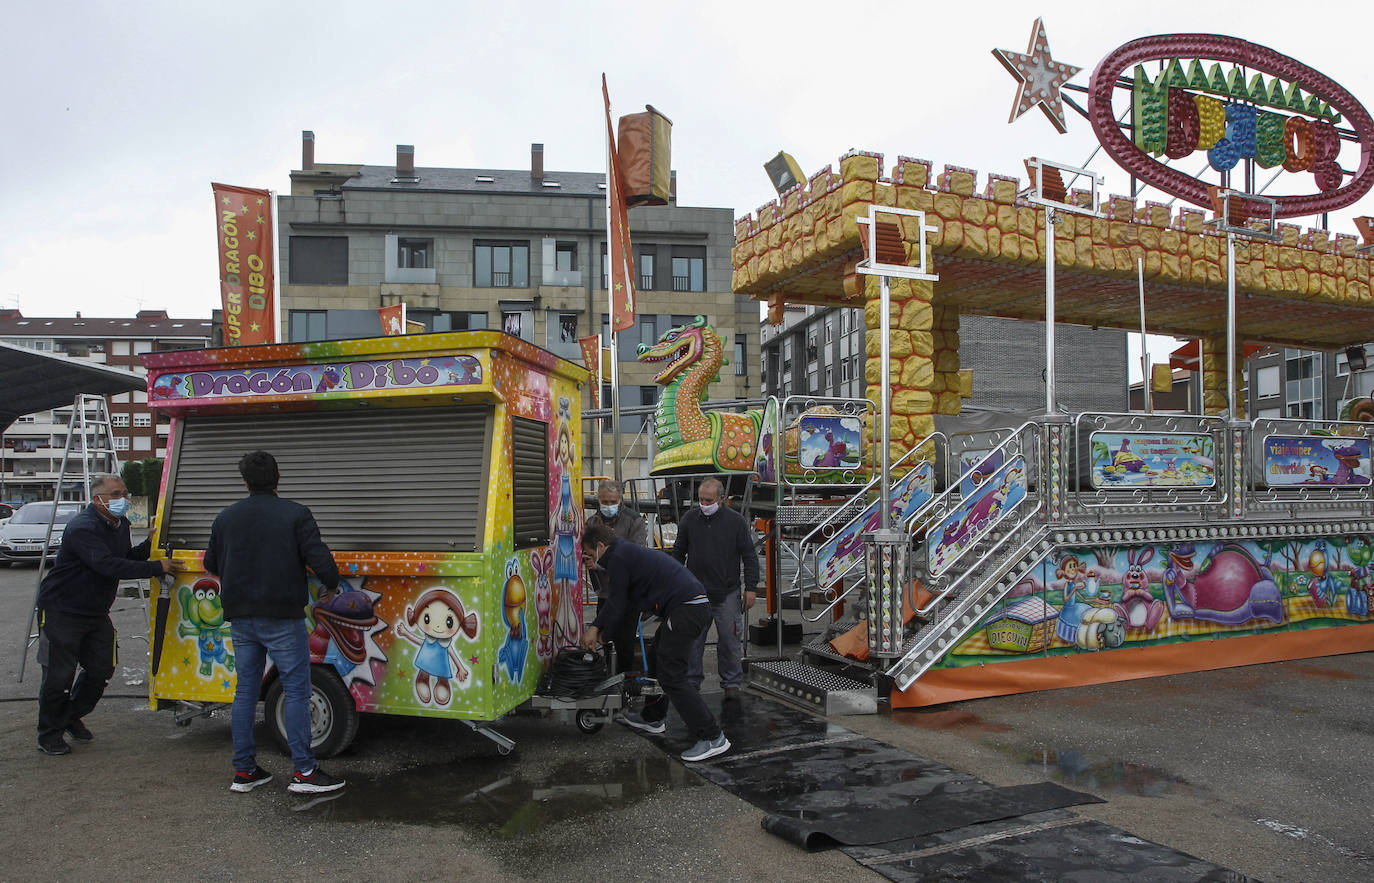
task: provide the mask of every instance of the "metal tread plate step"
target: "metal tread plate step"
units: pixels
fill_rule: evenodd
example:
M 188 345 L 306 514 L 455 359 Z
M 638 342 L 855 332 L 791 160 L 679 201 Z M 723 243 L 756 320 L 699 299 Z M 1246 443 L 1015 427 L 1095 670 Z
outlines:
M 752 663 L 747 670 L 750 685 L 779 697 L 821 711 L 824 715 L 841 714 L 872 714 L 877 712 L 877 694 L 874 686 L 803 663 L 789 660 Z

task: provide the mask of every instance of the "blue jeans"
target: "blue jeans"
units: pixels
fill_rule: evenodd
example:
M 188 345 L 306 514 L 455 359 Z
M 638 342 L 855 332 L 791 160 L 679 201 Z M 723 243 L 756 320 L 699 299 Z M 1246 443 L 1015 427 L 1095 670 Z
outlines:
M 716 629 L 718 673 L 722 688 L 738 688 L 743 684 L 742 649 L 742 602 L 740 592 L 736 589 L 728 594 L 721 602 L 709 604 Z M 699 689 L 704 679 L 704 655 L 709 625 L 702 631 L 694 643 L 688 665 L 687 680 Z
M 238 617 L 230 622 L 236 666 L 237 681 L 231 717 L 231 726 L 234 750 L 233 763 L 235 771 L 249 773 L 256 768 L 255 719 L 266 658 L 269 654 L 278 671 L 284 694 L 284 723 L 295 772 L 311 772 L 315 766 L 315 758 L 311 749 L 309 700 L 311 695 L 309 644 L 303 618 L 288 619 L 265 617 Z

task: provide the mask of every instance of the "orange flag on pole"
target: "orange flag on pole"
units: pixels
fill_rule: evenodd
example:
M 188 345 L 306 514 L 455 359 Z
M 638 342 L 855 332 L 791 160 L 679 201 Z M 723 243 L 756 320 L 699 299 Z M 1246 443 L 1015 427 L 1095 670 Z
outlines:
M 398 304 L 378 309 L 383 336 L 400 335 L 408 333 L 407 328 L 406 307 L 405 302 Z
M 590 374 L 592 408 L 600 408 L 601 376 L 600 362 L 601 350 L 599 334 L 578 339 L 585 364 Z
M 271 193 L 267 190 L 211 183 L 215 200 L 224 339 L 227 346 L 269 344 L 277 341 L 273 319 L 274 283 L 273 231 Z
M 609 284 L 611 288 L 611 326 L 616 331 L 624 331 L 634 327 L 636 309 L 633 274 L 633 264 L 625 190 L 617 153 L 615 134 L 612 123 L 609 95 L 605 76 L 603 72 L 602 83 L 605 106 L 608 146 L 607 188 Z

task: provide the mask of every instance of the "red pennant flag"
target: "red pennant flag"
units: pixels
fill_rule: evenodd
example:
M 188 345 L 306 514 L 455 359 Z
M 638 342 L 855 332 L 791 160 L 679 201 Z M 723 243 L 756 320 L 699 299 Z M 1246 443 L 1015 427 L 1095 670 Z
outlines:
M 615 134 L 612 124 L 609 96 L 604 72 L 602 82 L 605 107 L 608 145 L 607 202 L 609 239 L 608 256 L 610 263 L 609 283 L 611 287 L 612 327 L 615 331 L 623 331 L 634 327 L 636 308 L 633 280 L 633 269 L 626 196 L 616 148 Z
M 601 349 L 599 336 L 595 335 L 578 339 L 585 364 L 590 374 L 589 381 L 591 385 L 592 408 L 600 408 L 601 377 L 600 364 Z
M 215 200 L 224 337 L 227 346 L 267 344 L 276 342 L 276 332 L 273 320 L 274 283 L 273 232 L 271 197 L 270 191 L 211 183 Z
M 407 322 L 405 304 L 401 303 L 392 306 L 384 307 L 378 309 L 382 330 L 384 336 L 407 334 L 406 328 Z

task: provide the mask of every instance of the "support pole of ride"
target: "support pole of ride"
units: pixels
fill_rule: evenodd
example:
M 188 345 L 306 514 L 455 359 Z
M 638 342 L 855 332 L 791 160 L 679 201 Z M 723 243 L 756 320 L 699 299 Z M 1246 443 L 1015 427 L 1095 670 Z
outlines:
M 904 582 L 910 548 L 909 538 L 904 531 L 893 527 L 891 517 L 891 369 L 890 361 L 891 278 L 901 278 L 934 282 L 939 277 L 926 271 L 926 233 L 935 231 L 934 226 L 927 226 L 924 212 L 920 211 L 870 205 L 868 215 L 857 217 L 855 221 L 868 229 L 860 236 L 864 246 L 864 257 L 855 267 L 856 273 L 880 276 L 880 317 L 881 401 L 879 405 L 881 470 L 879 507 L 880 527 L 866 537 L 866 560 L 868 575 L 868 638 L 870 654 L 874 659 L 892 659 L 901 656 L 902 644 Z M 914 219 L 914 227 L 918 234 L 915 255 L 907 256 L 901 230 L 903 217 Z

